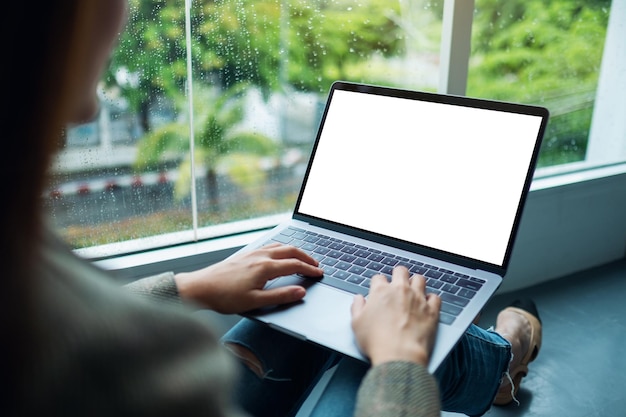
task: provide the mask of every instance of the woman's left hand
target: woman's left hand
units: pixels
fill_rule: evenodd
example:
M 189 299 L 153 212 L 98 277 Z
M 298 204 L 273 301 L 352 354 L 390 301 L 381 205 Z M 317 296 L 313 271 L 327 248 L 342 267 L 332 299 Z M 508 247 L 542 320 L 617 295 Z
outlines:
M 192 301 L 212 310 L 225 314 L 240 313 L 264 306 L 294 302 L 303 298 L 306 292 L 303 287 L 295 285 L 266 290 L 263 289 L 267 281 L 282 276 L 294 274 L 317 277 L 323 274 L 316 260 L 301 250 L 291 246 L 276 244 L 271 244 L 249 252 L 241 253 L 208 267 L 188 273 L 178 273 L 175 277 L 181 298 Z
M 435 341 L 441 304 L 439 296 L 425 293 L 426 284 L 424 276 L 416 275 L 410 278 L 409 271 L 403 266 L 394 267 L 391 283 L 382 275 L 372 276 L 370 291 L 367 300 L 361 295 L 355 296 L 352 308 L 352 327 L 361 350 L 371 361 L 372 365 L 393 361 L 409 361 L 428 366 Z

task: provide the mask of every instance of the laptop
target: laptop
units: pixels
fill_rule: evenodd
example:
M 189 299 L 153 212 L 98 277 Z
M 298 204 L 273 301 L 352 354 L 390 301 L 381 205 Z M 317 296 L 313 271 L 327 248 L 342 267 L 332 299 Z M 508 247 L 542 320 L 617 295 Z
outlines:
M 363 361 L 367 360 L 357 346 L 351 328 L 350 308 L 356 293 L 368 295 L 370 277 L 381 272 L 389 277 L 395 265 L 404 265 L 413 273 L 427 277 L 427 291 L 439 294 L 442 300 L 439 328 L 428 371 L 434 372 L 500 285 L 506 273 L 524 205 L 528 193 L 549 113 L 542 107 L 338 81 L 331 87 L 292 217 L 240 251 L 248 251 L 273 242 L 297 246 L 317 259 L 324 271 L 324 277 L 285 276 L 268 282 L 266 288 L 295 284 L 307 287 L 304 300 L 289 305 L 271 306 L 242 314 L 281 331 Z

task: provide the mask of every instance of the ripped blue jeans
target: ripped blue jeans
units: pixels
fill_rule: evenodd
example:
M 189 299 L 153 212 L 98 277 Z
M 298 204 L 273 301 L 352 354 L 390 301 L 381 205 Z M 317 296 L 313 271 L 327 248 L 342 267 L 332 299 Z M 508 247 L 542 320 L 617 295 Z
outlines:
M 252 352 L 261 362 L 262 372 L 255 372 L 242 363 L 234 400 L 251 415 L 256 417 L 295 416 L 297 412 L 325 371 L 336 365 L 336 369 L 312 412 L 311 417 L 353 416 L 357 390 L 368 368 L 367 364 L 335 353 L 310 343 L 299 340 L 247 319 L 243 319 L 223 336 L 222 343 L 241 345 Z M 511 358 L 511 347 L 508 341 L 493 331 L 471 325 L 459 342 L 435 373 L 441 396 L 442 410 L 476 416 L 482 415 L 490 408 Z

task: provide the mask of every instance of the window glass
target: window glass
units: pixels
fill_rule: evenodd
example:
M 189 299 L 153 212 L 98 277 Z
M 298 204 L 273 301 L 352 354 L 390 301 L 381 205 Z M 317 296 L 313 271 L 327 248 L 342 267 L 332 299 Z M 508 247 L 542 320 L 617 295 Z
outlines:
M 130 0 L 130 19 L 101 84 L 101 111 L 97 121 L 67 129 L 67 144 L 54 166 L 52 182 L 44 199 L 62 233 L 73 247 L 81 248 L 235 222 L 290 210 L 293 206 L 329 86 L 338 79 L 435 91 L 438 81 L 438 63 L 443 1 L 333 0 L 275 0 L 193 1 L 187 17 L 184 0 Z M 188 38 L 186 22 L 191 22 Z M 188 49 L 192 60 L 188 68 Z
M 544 139 L 539 161 L 539 167 L 544 167 L 581 161 L 586 157 L 590 129 L 594 108 L 611 4 L 611 0 L 587 0 L 576 2 L 565 0 L 546 1 L 540 0 L 477 0 L 472 35 L 472 50 L 468 80 L 467 95 L 542 105 L 550 109 L 551 117 Z

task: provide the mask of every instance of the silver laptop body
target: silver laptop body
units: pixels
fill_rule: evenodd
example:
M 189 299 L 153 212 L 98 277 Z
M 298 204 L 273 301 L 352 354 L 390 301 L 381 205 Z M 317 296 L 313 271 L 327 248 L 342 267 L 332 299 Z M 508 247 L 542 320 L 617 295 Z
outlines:
M 291 219 L 268 232 L 265 236 L 241 249 L 245 252 L 271 242 L 279 242 L 299 247 L 318 259 L 325 272 L 324 278 L 282 277 L 268 283 L 268 287 L 297 283 L 308 288 L 303 301 L 288 305 L 267 307 L 243 315 L 286 333 L 361 360 L 367 361 L 356 345 L 351 328 L 350 308 L 355 293 L 367 294 L 369 278 L 376 273 L 389 274 L 395 265 L 405 265 L 413 273 L 419 273 L 427 277 L 427 290 L 442 296 L 441 319 L 429 369 L 433 373 L 503 281 L 505 275 L 548 118 L 548 111 L 541 107 L 337 81 L 331 87 L 299 196 Z

